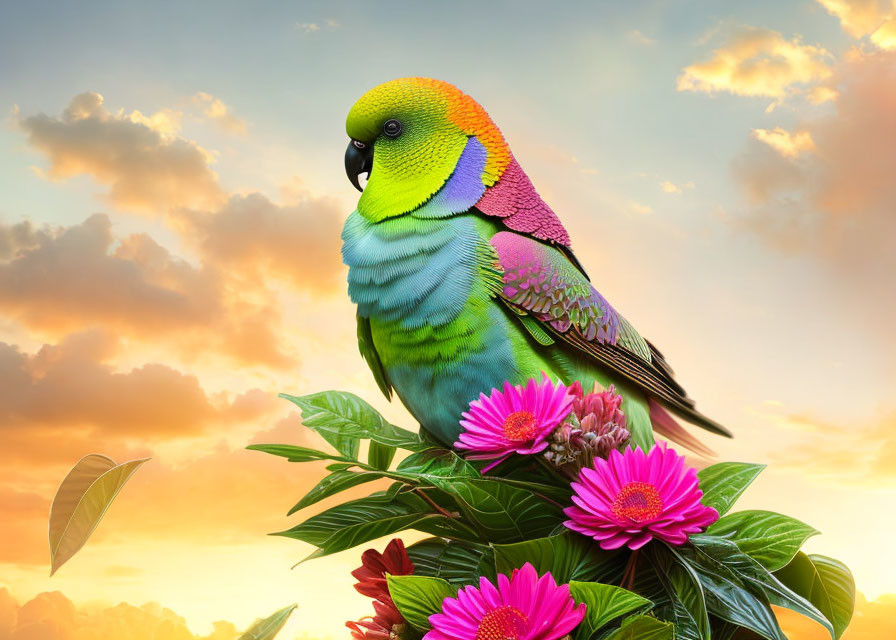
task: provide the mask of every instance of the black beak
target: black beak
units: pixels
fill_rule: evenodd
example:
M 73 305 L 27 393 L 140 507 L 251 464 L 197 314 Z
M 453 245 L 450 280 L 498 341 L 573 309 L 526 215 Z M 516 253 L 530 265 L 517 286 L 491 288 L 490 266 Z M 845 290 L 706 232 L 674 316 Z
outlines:
M 373 146 L 357 140 L 351 140 L 347 148 L 345 155 L 345 170 L 350 182 L 359 191 L 364 191 L 359 182 L 359 176 L 366 171 L 369 180 L 373 164 Z

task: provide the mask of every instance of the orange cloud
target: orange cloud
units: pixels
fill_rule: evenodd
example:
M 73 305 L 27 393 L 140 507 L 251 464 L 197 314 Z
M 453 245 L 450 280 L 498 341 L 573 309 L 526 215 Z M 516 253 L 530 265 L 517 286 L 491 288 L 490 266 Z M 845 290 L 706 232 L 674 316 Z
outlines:
M 105 214 L 95 214 L 78 226 L 35 229 L 28 221 L 13 225 L 0 224 L 0 303 L 9 317 L 30 327 L 57 336 L 88 326 L 100 326 L 124 335 L 174 343 L 183 351 L 210 350 L 245 364 L 258 363 L 276 367 L 290 366 L 295 363 L 282 352 L 277 340 L 278 307 L 264 287 L 248 291 L 235 284 L 222 266 L 202 264 L 198 267 L 175 257 L 144 233 L 117 239 L 112 235 L 112 223 Z M 308 286 L 332 285 L 337 257 L 317 263 L 319 280 Z M 329 279 L 321 275 L 326 268 L 334 269 Z M 300 258 L 294 262 L 300 266 L 307 264 Z
M 865 318 L 869 328 L 880 330 L 887 339 L 881 342 L 881 349 L 892 349 L 891 331 L 896 319 L 896 302 L 892 295 L 896 265 L 896 149 L 896 121 L 893 117 L 893 106 L 896 102 L 896 52 L 876 52 L 868 53 L 854 52 L 838 68 L 834 81 L 840 94 L 835 104 L 836 113 L 799 123 L 796 128 L 811 137 L 815 152 L 786 157 L 766 144 L 754 142 L 732 162 L 732 174 L 747 196 L 748 208 L 736 223 L 751 230 L 770 245 L 788 252 L 814 256 L 829 268 L 831 284 L 838 288 L 837 307 Z
M 791 158 L 797 156 L 801 153 L 807 151 L 811 151 L 815 148 L 813 139 L 808 131 L 798 131 L 792 133 L 780 127 L 771 130 L 763 129 L 754 129 L 750 134 L 756 139 L 770 146 L 783 156 Z
M 869 36 L 872 43 L 884 49 L 896 48 L 896 3 L 892 0 L 818 0 L 820 4 L 826 8 L 830 14 L 838 18 L 844 30 L 852 36 L 858 38 Z
M 124 603 L 105 608 L 78 608 L 64 595 L 58 591 L 41 593 L 22 605 L 18 604 L 6 588 L 0 588 L 0 640 L 120 640 L 124 638 L 131 640 L 232 640 L 240 634 L 232 623 L 226 622 L 215 623 L 213 632 L 206 636 L 194 635 L 188 628 L 184 619 L 168 609 L 154 603 L 145 604 L 139 607 Z
M 75 97 L 59 118 L 42 114 L 21 118 L 18 123 L 33 147 L 45 154 L 49 162 L 47 176 L 55 181 L 86 173 L 109 188 L 108 201 L 122 208 L 151 213 L 186 207 L 214 207 L 225 201 L 215 173 L 210 168 L 211 154 L 193 142 L 174 135 L 178 125 L 169 112 L 147 117 L 137 112 L 127 115 L 122 112 L 112 113 L 105 108 L 101 94 L 88 92 Z
M 205 117 L 217 125 L 226 132 L 241 135 L 245 135 L 247 131 L 247 123 L 242 119 L 237 117 L 231 112 L 229 107 L 220 99 L 206 92 L 198 92 L 191 99 L 192 104 L 200 109 Z
M 803 44 L 798 36 L 788 40 L 778 32 L 767 29 L 748 26 L 741 26 L 734 30 L 725 44 L 714 50 L 710 59 L 687 66 L 678 77 L 677 86 L 678 91 L 696 91 L 710 93 L 725 91 L 738 95 L 783 98 L 794 85 L 813 83 L 831 76 L 830 55 L 823 47 Z
M 315 198 L 305 193 L 299 195 L 295 204 L 279 206 L 257 192 L 246 196 L 232 196 L 224 207 L 212 213 L 190 213 L 191 228 L 188 233 L 199 245 L 199 250 L 206 263 L 218 265 L 242 277 L 253 276 L 257 281 L 271 275 L 287 280 L 296 288 L 321 293 L 332 293 L 339 284 L 337 277 L 343 268 L 340 258 L 340 232 L 343 215 L 337 203 L 329 198 Z

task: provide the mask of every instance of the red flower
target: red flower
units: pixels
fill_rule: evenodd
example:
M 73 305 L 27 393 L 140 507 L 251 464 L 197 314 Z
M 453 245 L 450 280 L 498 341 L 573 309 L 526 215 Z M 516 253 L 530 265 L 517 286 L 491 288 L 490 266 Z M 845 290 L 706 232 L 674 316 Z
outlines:
M 369 549 L 362 554 L 362 566 L 351 572 L 358 581 L 355 585 L 355 589 L 361 594 L 388 604 L 392 604 L 387 585 L 385 575 L 409 575 L 413 573 L 414 567 L 408 555 L 401 539 L 396 538 L 389 543 L 382 554 L 373 549 Z
M 405 627 L 404 619 L 393 605 L 374 600 L 373 604 L 376 615 L 362 620 L 346 622 L 346 627 L 352 630 L 351 635 L 354 640 L 397 640 Z

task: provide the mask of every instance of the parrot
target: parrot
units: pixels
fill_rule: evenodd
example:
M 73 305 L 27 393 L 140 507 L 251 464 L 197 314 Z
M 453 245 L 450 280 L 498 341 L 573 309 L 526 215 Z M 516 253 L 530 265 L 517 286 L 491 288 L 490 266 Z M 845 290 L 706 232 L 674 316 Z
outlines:
M 699 412 L 659 350 L 647 340 L 599 293 L 571 248 L 571 237 L 514 157 L 501 131 L 479 103 L 450 83 L 425 77 L 395 79 L 368 90 L 350 109 L 346 121 L 345 171 L 352 185 L 361 192 L 356 209 L 347 217 L 342 233 L 342 258 L 348 269 L 348 295 L 356 307 L 358 348 L 387 400 L 395 394 L 426 433 L 450 447 L 461 431 L 460 419 L 472 401 L 505 384 L 525 385 L 528 380 L 545 376 L 568 385 L 577 380 L 584 389 L 613 387 L 620 396 L 632 441 L 648 449 L 656 433 L 702 454 L 710 450 L 674 418 L 731 438 L 725 427 Z

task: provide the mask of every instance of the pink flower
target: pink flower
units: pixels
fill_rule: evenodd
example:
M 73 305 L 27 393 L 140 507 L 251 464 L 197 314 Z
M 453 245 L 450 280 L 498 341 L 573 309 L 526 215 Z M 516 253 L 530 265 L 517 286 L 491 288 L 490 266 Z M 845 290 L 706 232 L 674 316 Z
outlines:
M 634 551 L 655 538 L 677 545 L 684 544 L 690 534 L 699 532 L 720 518 L 717 511 L 700 503 L 702 492 L 698 487 L 696 469 L 685 467 L 684 458 L 662 444 L 657 444 L 646 454 L 640 449 L 628 449 L 623 453 L 613 450 L 608 459 L 595 458 L 593 467 L 582 469 L 578 482 L 572 482 L 574 505 L 563 510 L 570 519 L 564 523 L 568 528 L 594 538 L 605 549 L 615 549 L 625 545 Z
M 569 414 L 573 398 L 562 383 L 554 384 L 546 375 L 541 383 L 531 378 L 524 388 L 505 382 L 503 392 L 493 388 L 490 396 L 481 393 L 479 399 L 470 403 L 470 411 L 464 413 L 460 424 L 464 429 L 454 447 L 473 451 L 470 459 L 496 460 L 483 470 L 489 470 L 513 453 L 532 454 L 540 452 L 548 446 L 547 438 L 556 426 Z
M 591 393 L 585 394 L 578 380 L 569 385 L 568 392 L 573 396 L 572 411 L 567 418 L 551 435 L 549 439 L 550 449 L 543 454 L 547 460 L 573 477 L 577 477 L 579 468 L 591 466 L 594 456 L 606 458 L 612 450 L 620 448 L 630 440 L 630 434 L 626 427 L 627 421 L 621 409 L 622 396 L 616 393 L 614 385 L 605 390 L 596 383 Z
M 570 594 L 568 585 L 558 586 L 550 572 L 540 577 L 532 565 L 527 563 L 520 569 L 514 570 L 511 576 L 499 575 L 497 588 L 485 577 L 480 579 L 480 588 L 470 585 L 459 591 L 456 598 L 444 598 L 442 612 L 428 617 L 433 629 L 425 635 L 423 640 L 555 640 L 569 634 L 584 618 L 586 607 L 584 603 L 577 605 Z

